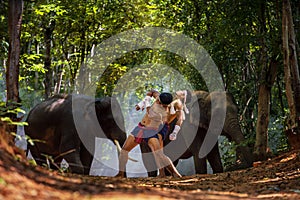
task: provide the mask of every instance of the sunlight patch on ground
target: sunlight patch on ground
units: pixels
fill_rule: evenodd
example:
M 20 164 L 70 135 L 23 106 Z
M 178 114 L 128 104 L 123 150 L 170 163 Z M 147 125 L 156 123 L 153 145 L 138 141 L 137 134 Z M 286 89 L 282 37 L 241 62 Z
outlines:
M 291 199 L 295 199 L 295 194 L 279 193 L 274 194 L 274 193 L 272 194 L 265 194 L 259 195 L 255 198 L 262 199 L 270 199 L 278 197 L 276 198 L 288 199 L 286 198 Z
M 267 178 L 267 177 L 262 180 L 259 180 L 251 183 L 257 184 L 255 183 L 263 183 L 276 182 L 288 179 L 295 179 L 300 177 L 300 170 L 295 171 L 290 173 L 276 173 L 277 176 L 281 176 L 280 177 L 272 178 Z M 288 177 L 290 178 L 287 178 Z
M 282 180 L 282 178 L 277 177 L 275 178 L 270 178 L 272 179 L 268 178 L 264 178 L 263 180 L 259 180 L 251 183 L 258 184 L 256 183 L 261 183 L 276 182 Z
M 297 155 L 298 154 L 294 153 L 289 156 L 281 160 L 280 159 L 280 163 L 287 162 L 291 160 L 296 159 Z

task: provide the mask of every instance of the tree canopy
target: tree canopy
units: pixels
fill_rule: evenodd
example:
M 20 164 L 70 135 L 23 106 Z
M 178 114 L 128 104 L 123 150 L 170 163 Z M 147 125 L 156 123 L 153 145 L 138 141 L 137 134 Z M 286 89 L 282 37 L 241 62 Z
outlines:
M 249 145 L 254 147 L 257 123 L 259 117 L 258 110 L 259 95 L 264 94 L 260 87 L 264 84 L 270 92 L 269 100 L 270 108 L 270 120 L 267 124 L 269 135 L 269 145 L 274 152 L 288 148 L 284 135 L 286 120 L 290 112 L 285 94 L 284 67 L 284 59 L 282 51 L 282 1 L 278 0 L 274 1 L 244 0 L 238 1 L 232 0 L 211 1 L 153 0 L 147 1 L 141 0 L 117 1 L 103 0 L 67 1 L 41 0 L 39 1 L 24 1 L 24 7 L 21 32 L 20 67 L 19 84 L 20 97 L 24 107 L 30 108 L 37 102 L 51 95 L 59 93 L 69 93 L 77 89 L 75 81 L 84 69 L 87 75 L 84 80 L 87 84 L 91 84 L 92 71 L 87 67 L 93 60 L 93 55 L 97 54 L 96 49 L 106 40 L 125 31 L 147 27 L 162 27 L 185 35 L 200 44 L 209 54 L 218 68 L 226 90 L 233 95 L 239 108 L 241 124 Z M 166 82 L 170 85 L 181 85 L 181 80 L 171 75 L 178 73 L 196 90 L 207 90 L 207 86 L 202 76 L 193 67 L 189 61 L 178 54 L 159 49 L 141 48 L 127 53 L 110 63 L 103 73 L 100 79 L 96 81 L 97 91 L 97 96 L 104 96 L 112 94 L 119 80 L 134 69 L 140 75 L 129 83 L 141 85 L 136 92 L 137 97 L 141 97 L 145 90 L 155 86 L 160 90 L 172 89 L 166 87 Z M 8 4 L 5 0 L 0 3 L 0 20 L 2 25 L 0 29 L 0 59 L 1 87 L 4 91 L 5 70 L 8 53 L 9 36 L 7 31 L 8 27 Z M 299 10 L 299 0 L 293 0 L 291 6 L 296 38 L 299 38 L 300 19 Z M 166 76 L 162 79 L 159 75 L 164 66 L 173 69 L 164 71 Z M 117 46 L 114 51 L 119 51 Z

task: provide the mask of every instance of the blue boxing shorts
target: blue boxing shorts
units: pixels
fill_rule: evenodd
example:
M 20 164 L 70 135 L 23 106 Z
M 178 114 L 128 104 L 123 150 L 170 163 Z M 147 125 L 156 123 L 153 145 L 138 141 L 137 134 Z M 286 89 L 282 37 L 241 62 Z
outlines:
M 144 141 L 147 143 L 150 138 L 155 138 L 159 139 L 158 134 L 161 134 L 163 139 L 164 140 L 167 134 L 169 129 L 169 125 L 167 123 L 160 125 L 158 129 L 157 129 L 150 127 L 146 127 L 140 123 L 139 122 L 138 126 L 137 126 L 133 129 L 131 133 L 135 138 L 135 142 L 139 144 L 143 141 Z

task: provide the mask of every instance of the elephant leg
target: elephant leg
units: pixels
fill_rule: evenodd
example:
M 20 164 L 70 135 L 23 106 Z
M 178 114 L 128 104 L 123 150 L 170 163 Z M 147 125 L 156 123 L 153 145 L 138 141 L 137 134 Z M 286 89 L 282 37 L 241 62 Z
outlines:
M 64 156 L 64 159 L 68 162 L 71 174 L 72 173 L 84 174 L 84 168 L 81 162 L 80 157 L 80 153 L 79 149 L 75 149 L 75 152 L 69 153 L 69 154 Z
M 207 174 L 207 168 L 206 157 L 202 158 L 199 158 L 198 154 L 194 155 L 193 155 L 195 170 L 196 174 Z
M 32 146 L 29 144 L 27 148 L 28 148 L 27 151 L 27 157 L 29 153 L 29 150 L 31 154 L 37 164 L 37 165 L 42 166 L 47 164 L 45 156 L 42 156 L 39 150 L 38 149 L 38 144 L 36 144 L 33 146 Z
M 61 156 L 68 162 L 70 170 L 73 173 L 84 174 L 84 170 L 80 157 L 80 150 L 81 142 L 78 136 L 77 135 L 75 130 L 69 129 L 67 129 L 67 128 L 63 130 L 61 140 L 60 146 L 59 148 Z
M 29 146 L 27 147 L 31 154 L 35 161 L 37 165 L 46 167 L 50 169 L 58 170 L 59 169 L 58 165 L 59 167 L 58 161 L 59 159 L 54 160 L 55 163 L 54 164 L 52 159 L 53 159 L 56 157 L 49 154 L 50 153 L 41 152 L 39 148 L 39 144 L 36 143 L 34 146 Z M 27 152 L 27 156 L 28 154 L 29 152 Z
M 218 142 L 217 142 L 211 151 L 207 156 L 207 158 L 209 162 L 211 167 L 212 167 L 213 173 L 222 173 L 223 171 L 223 165 L 222 165 L 220 153 L 219 154 Z
M 200 148 L 202 145 L 207 132 L 207 130 L 199 127 L 197 133 L 197 134 L 190 148 L 190 152 L 192 153 L 194 161 L 195 173 L 198 174 L 207 174 L 207 156 L 206 156 L 202 158 L 199 157 Z
M 143 163 L 147 171 L 148 175 L 148 177 L 156 177 L 157 175 L 157 170 L 154 169 L 157 169 L 156 163 L 152 152 L 149 146 L 144 142 L 143 141 L 140 145 L 141 151 L 142 153 L 142 157 Z
M 89 151 L 88 151 L 84 145 L 85 144 L 81 144 L 80 151 L 80 159 L 84 168 L 84 173 L 85 175 L 89 175 L 92 163 L 94 157 L 92 153 L 94 153 Z

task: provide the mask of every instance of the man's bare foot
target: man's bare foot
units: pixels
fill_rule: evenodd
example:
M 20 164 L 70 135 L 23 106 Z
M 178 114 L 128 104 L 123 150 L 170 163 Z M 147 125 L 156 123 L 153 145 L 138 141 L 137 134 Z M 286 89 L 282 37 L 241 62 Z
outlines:
M 114 177 L 126 178 L 125 177 L 125 173 L 121 171 Z
M 165 178 L 166 176 L 164 169 L 164 168 L 160 169 L 159 168 L 159 173 L 158 177 L 161 178 Z
M 161 178 L 166 178 L 166 175 L 164 174 L 160 174 L 156 177 Z

